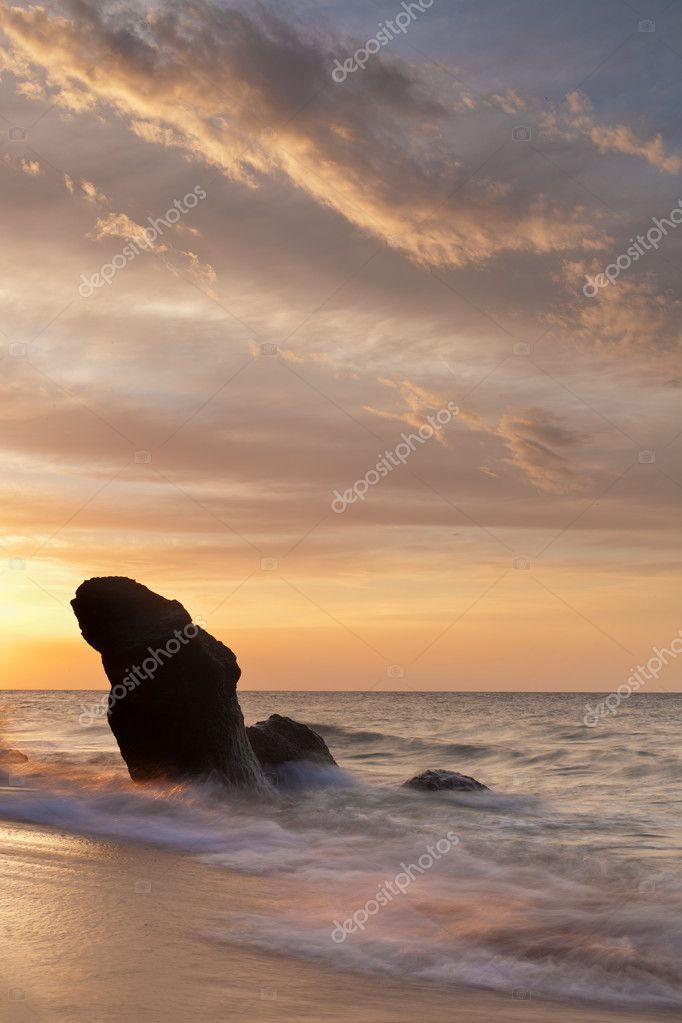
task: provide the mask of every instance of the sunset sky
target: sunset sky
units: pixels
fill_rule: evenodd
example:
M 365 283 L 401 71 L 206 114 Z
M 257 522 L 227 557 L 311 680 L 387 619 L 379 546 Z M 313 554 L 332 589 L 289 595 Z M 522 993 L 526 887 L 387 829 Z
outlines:
M 182 603 L 238 654 L 245 689 L 611 690 L 682 629 L 680 574 L 682 234 L 671 214 L 682 209 L 682 9 L 665 1 L 438 0 L 414 14 L 404 32 L 385 32 L 404 7 L 394 0 L 147 4 L 74 1 L 0 6 L 2 261 L 0 340 L 2 403 L 2 688 L 105 688 L 99 658 L 81 639 L 69 602 L 84 577 L 125 574 Z M 343 494 L 449 403 L 460 411 L 343 510 L 331 509 L 335 492 Z M 651 689 L 680 690 L 682 658 Z M 360 49 L 367 66 L 332 77 Z M 149 218 L 167 218 L 155 241 L 144 240 Z

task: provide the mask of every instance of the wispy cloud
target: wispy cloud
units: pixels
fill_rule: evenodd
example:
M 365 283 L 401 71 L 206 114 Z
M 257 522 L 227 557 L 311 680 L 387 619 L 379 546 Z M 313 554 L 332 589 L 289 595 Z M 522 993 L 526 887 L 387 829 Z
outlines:
M 301 31 L 262 9 L 257 13 L 216 6 L 202 0 L 190 6 L 158 11 L 145 17 L 113 4 L 80 0 L 76 18 L 52 17 L 43 9 L 0 8 L 0 25 L 14 44 L 19 64 L 27 61 L 44 72 L 54 102 L 80 112 L 85 101 L 114 108 L 139 136 L 158 145 L 176 147 L 250 188 L 266 177 L 282 173 L 315 201 L 420 263 L 454 266 L 485 262 L 505 252 L 549 253 L 599 249 L 605 242 L 584 207 L 529 193 L 515 181 L 491 181 L 463 194 L 456 188 L 464 179 L 454 137 L 462 128 L 453 118 L 452 109 L 414 65 L 397 59 L 375 61 L 358 79 L 338 88 L 329 79 L 329 41 Z M 499 99 L 502 108 L 521 103 L 513 90 Z
M 676 153 L 667 152 L 662 136 L 658 134 L 649 139 L 639 137 L 632 128 L 622 123 L 610 125 L 599 123 L 595 117 L 591 100 L 585 93 L 577 90 L 567 95 L 565 103 L 541 119 L 542 130 L 548 135 L 571 141 L 581 138 L 589 140 L 600 153 L 616 153 L 642 158 L 663 173 L 676 174 L 682 169 L 682 157 Z
M 567 455 L 567 451 L 575 450 L 584 438 L 576 431 L 568 429 L 554 413 L 538 408 L 531 408 L 520 411 L 504 414 L 495 432 L 502 438 L 510 453 L 510 463 L 522 471 L 537 489 L 550 493 L 580 493 L 588 487 L 590 480 Z

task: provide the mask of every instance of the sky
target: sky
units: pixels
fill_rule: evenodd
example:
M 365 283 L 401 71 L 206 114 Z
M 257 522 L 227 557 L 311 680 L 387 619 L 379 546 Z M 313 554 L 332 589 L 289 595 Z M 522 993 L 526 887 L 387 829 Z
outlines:
M 1 684 L 2 688 L 105 688 L 99 657 L 81 639 L 69 602 L 83 578 L 128 575 L 183 604 L 238 655 L 244 689 L 611 691 L 681 630 L 679 508 L 682 484 L 681 361 L 682 173 L 682 9 L 666 1 L 435 0 L 401 5 L 393 0 L 156 4 L 70 0 L 41 5 L 0 3 L 0 175 L 2 202 L 0 358 L 3 531 L 0 537 Z M 682 662 L 672 660 L 649 689 L 680 691 Z

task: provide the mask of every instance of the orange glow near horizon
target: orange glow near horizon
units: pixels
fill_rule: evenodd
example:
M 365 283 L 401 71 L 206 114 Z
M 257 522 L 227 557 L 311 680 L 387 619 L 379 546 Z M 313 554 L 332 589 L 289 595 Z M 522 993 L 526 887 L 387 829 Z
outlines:
M 527 58 L 470 64 L 481 47 L 477 29 L 443 4 L 419 22 L 420 53 L 391 48 L 342 84 L 332 79 L 329 43 L 336 17 L 340 40 L 362 31 L 362 12 L 308 11 L 310 24 L 199 3 L 178 6 L 173 23 L 124 8 L 11 6 L 0 2 L 4 261 L 0 338 L 4 523 L 0 556 L 1 688 L 104 688 L 99 658 L 82 642 L 69 603 L 80 581 L 95 575 L 126 575 L 183 604 L 239 656 L 243 689 L 610 690 L 682 628 L 679 599 L 682 439 L 679 434 L 682 310 L 676 271 L 682 231 L 665 235 L 665 260 L 650 252 L 588 298 L 584 284 L 616 259 L 635 223 L 671 210 L 682 158 L 673 130 L 678 111 L 652 95 L 584 81 L 548 102 L 547 70 L 524 35 L 514 36 Z M 669 665 L 658 687 L 679 689 L 682 663 Z M 452 76 L 440 49 L 444 37 L 452 42 Z

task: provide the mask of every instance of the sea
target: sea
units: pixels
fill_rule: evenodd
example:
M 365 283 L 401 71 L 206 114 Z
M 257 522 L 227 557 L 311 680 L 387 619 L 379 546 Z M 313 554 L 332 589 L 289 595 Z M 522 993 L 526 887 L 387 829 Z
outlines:
M 266 800 L 198 784 L 141 787 L 131 784 L 105 719 L 87 713 L 104 695 L 99 692 L 7 691 L 0 693 L 1 745 L 21 749 L 30 760 L 0 774 L 0 819 L 125 843 L 173 849 L 201 863 L 238 874 L 281 879 L 283 896 L 256 910 L 227 916 L 206 940 L 235 943 L 374 975 L 499 991 L 521 998 L 543 996 L 627 1007 L 682 1007 L 682 694 L 634 694 L 597 721 L 585 715 L 601 698 L 592 694 L 424 692 L 240 692 L 240 702 L 248 724 L 278 712 L 308 724 L 325 738 L 340 768 L 292 765 L 274 796 Z M 447 769 L 473 776 L 489 788 L 478 792 L 426 792 L 403 788 L 403 782 L 426 769 Z

